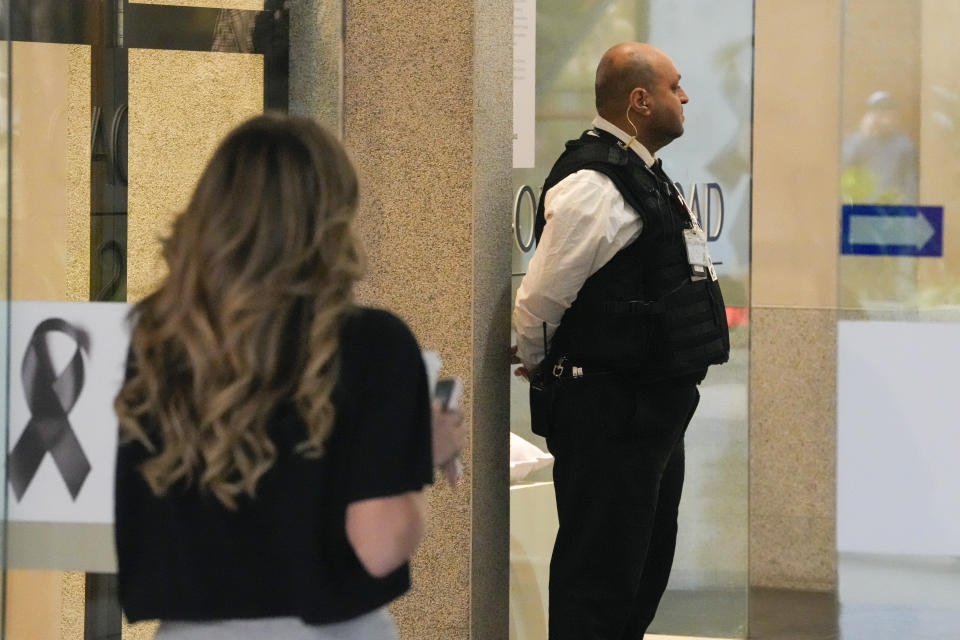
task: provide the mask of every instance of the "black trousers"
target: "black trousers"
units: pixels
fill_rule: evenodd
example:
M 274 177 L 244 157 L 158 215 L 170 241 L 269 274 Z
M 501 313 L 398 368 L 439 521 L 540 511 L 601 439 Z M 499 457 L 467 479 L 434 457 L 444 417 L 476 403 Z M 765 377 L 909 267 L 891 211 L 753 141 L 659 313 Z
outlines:
M 640 385 L 626 378 L 603 376 L 566 381 L 557 393 L 547 443 L 554 457 L 554 478 L 559 527 L 551 561 L 549 592 L 549 640 L 640 640 L 652 621 L 669 578 L 676 544 L 678 509 L 684 477 L 684 433 L 698 403 L 700 394 L 694 381 Z

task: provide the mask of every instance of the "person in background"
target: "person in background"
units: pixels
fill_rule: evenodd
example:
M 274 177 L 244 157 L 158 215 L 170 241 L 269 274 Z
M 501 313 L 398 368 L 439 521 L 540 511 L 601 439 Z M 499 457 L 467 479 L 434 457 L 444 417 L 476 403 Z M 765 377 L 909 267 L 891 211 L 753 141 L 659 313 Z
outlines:
M 684 433 L 699 402 L 698 386 L 710 365 L 727 361 L 729 342 L 723 301 L 703 232 L 654 154 L 684 133 L 683 105 L 689 102 L 674 63 L 663 51 L 644 43 L 628 42 L 609 48 L 598 65 L 595 85 L 597 116 L 581 138 L 570 141 L 547 177 L 536 222 L 538 244 L 516 296 L 514 323 L 516 331 L 515 362 L 530 380 L 531 421 L 534 432 L 544 436 L 555 459 L 553 471 L 559 526 L 550 566 L 549 593 L 549 640 L 638 640 L 644 637 L 668 582 L 676 543 L 678 508 L 684 476 Z
M 866 102 L 866 109 L 859 122 L 858 129 L 846 135 L 843 140 L 841 158 L 842 162 L 841 191 L 843 202 L 851 204 L 900 205 L 918 205 L 918 160 L 916 144 L 901 127 L 900 112 L 896 101 L 889 91 L 879 90 L 871 93 Z M 868 308 L 877 304 L 915 306 L 918 292 L 917 259 L 911 256 L 889 256 L 879 261 L 874 259 L 865 280 L 857 285 L 852 292 L 863 307 Z M 890 237 L 884 226 L 878 223 L 866 237 L 860 235 L 858 241 L 878 245 L 899 241 L 894 237 Z
M 842 151 L 842 189 L 845 202 L 885 204 L 917 204 L 918 193 L 917 160 L 916 144 L 900 127 L 898 106 L 890 92 L 879 90 L 872 93 L 866 101 L 866 109 L 857 130 L 848 134 L 843 140 Z
M 351 287 L 362 274 L 362 252 L 352 226 L 358 198 L 358 179 L 338 140 L 309 120 L 265 113 L 241 125 L 225 138 L 202 174 L 187 208 L 176 220 L 162 251 L 169 272 L 156 291 L 134 306 L 127 376 L 114 404 L 121 427 L 115 478 L 115 535 L 121 604 L 128 620 L 160 619 L 158 640 L 237 638 L 390 640 L 397 636 L 385 606 L 410 588 L 408 560 L 423 537 L 426 524 L 424 487 L 432 482 L 434 465 L 449 465 L 466 443 L 461 412 L 431 406 L 418 342 L 404 323 L 389 312 L 355 305 Z

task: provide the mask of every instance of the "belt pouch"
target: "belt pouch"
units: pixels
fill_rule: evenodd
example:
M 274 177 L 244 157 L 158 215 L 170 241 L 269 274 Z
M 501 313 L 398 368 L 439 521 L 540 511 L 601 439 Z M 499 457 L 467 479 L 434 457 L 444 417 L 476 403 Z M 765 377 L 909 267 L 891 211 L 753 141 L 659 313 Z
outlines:
M 543 379 L 536 382 L 531 382 L 530 386 L 529 397 L 531 417 L 531 428 L 534 433 L 543 437 L 547 437 L 552 423 L 554 410 L 559 383 L 552 380 Z

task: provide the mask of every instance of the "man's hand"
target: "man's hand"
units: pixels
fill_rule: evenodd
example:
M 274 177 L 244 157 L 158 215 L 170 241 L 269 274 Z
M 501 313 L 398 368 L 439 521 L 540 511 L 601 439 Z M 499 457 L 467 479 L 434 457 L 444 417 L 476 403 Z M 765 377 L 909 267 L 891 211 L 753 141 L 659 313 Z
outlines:
M 529 373 L 517 354 L 518 346 L 514 345 L 510 347 L 511 365 L 519 364 L 520 366 L 514 370 L 514 375 L 522 378 L 525 380 L 529 381 Z

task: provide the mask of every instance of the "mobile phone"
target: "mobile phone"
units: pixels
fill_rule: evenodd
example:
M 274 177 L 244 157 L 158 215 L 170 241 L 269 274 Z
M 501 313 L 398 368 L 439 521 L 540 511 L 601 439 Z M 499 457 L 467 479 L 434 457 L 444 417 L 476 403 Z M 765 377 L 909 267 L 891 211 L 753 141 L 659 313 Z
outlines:
M 453 410 L 458 406 L 463 390 L 463 383 L 461 377 L 451 377 L 447 378 L 442 378 L 437 381 L 434 394 L 434 397 L 439 400 L 445 410 Z

